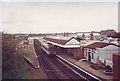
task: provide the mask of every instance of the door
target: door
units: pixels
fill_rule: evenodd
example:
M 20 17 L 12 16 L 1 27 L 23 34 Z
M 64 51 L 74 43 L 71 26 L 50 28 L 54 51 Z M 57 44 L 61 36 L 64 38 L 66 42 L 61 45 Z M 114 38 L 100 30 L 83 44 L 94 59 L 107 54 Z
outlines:
M 92 62 L 91 61 L 91 56 L 89 51 L 88 53 L 88 61 Z

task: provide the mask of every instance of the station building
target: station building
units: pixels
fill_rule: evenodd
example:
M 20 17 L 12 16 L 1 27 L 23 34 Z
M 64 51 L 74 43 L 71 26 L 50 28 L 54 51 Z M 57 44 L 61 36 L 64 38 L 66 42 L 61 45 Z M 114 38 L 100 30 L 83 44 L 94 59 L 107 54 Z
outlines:
M 63 39 L 65 40 L 62 39 L 58 39 L 49 37 L 44 37 L 43 40 L 47 42 L 49 44 L 56 46 L 56 50 L 57 50 L 56 54 L 67 54 L 72 56 L 76 58 L 76 59 L 80 59 L 84 58 L 83 50 L 81 49 L 83 49 L 80 45 L 80 43 L 77 39 L 73 37 L 67 40 Z

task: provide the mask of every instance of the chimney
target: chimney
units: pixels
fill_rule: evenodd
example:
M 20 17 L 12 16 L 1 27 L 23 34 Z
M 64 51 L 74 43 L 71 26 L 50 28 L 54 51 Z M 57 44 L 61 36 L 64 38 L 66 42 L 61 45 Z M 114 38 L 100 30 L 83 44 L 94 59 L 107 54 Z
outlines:
M 94 37 L 92 31 L 90 34 L 90 40 L 94 40 Z
M 65 34 L 67 33 L 64 32 L 64 38 L 66 35 Z
M 85 34 L 83 32 L 82 37 L 82 39 L 85 39 Z

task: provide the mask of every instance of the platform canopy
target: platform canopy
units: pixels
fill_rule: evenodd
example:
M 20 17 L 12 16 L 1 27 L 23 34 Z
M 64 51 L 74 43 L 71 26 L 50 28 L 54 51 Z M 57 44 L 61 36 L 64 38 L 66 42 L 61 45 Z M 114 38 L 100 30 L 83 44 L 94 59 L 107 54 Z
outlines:
M 55 45 L 63 48 L 79 48 L 80 47 L 80 43 L 77 39 L 73 37 L 68 40 L 61 39 L 57 39 L 50 37 L 44 37 L 43 39 L 48 43 L 53 44 L 51 45 Z

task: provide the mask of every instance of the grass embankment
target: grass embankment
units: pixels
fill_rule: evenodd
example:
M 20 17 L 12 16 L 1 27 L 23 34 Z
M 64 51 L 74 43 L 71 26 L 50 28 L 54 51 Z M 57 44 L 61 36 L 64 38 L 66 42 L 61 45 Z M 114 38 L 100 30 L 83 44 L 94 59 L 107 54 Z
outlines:
M 34 52 L 33 49 L 32 45 L 28 44 L 30 45 L 26 45 L 26 46 L 21 48 L 21 47 L 17 48 L 19 49 L 17 50 L 21 52 L 21 55 L 28 57 L 32 57 Z
M 18 79 L 25 78 L 22 76 L 27 75 L 26 73 L 27 69 L 28 69 L 26 60 L 25 60 L 21 54 L 21 53 L 20 51 L 16 51 L 16 45 L 22 40 L 21 36 L 20 38 L 15 38 L 15 36 L 11 34 L 3 33 L 2 34 L 2 79 Z
M 33 44 L 30 44 L 26 45 L 22 48 L 18 48 L 18 51 L 20 51 L 22 56 L 32 64 L 35 68 L 39 68 L 39 64 L 38 60 L 34 51 Z

